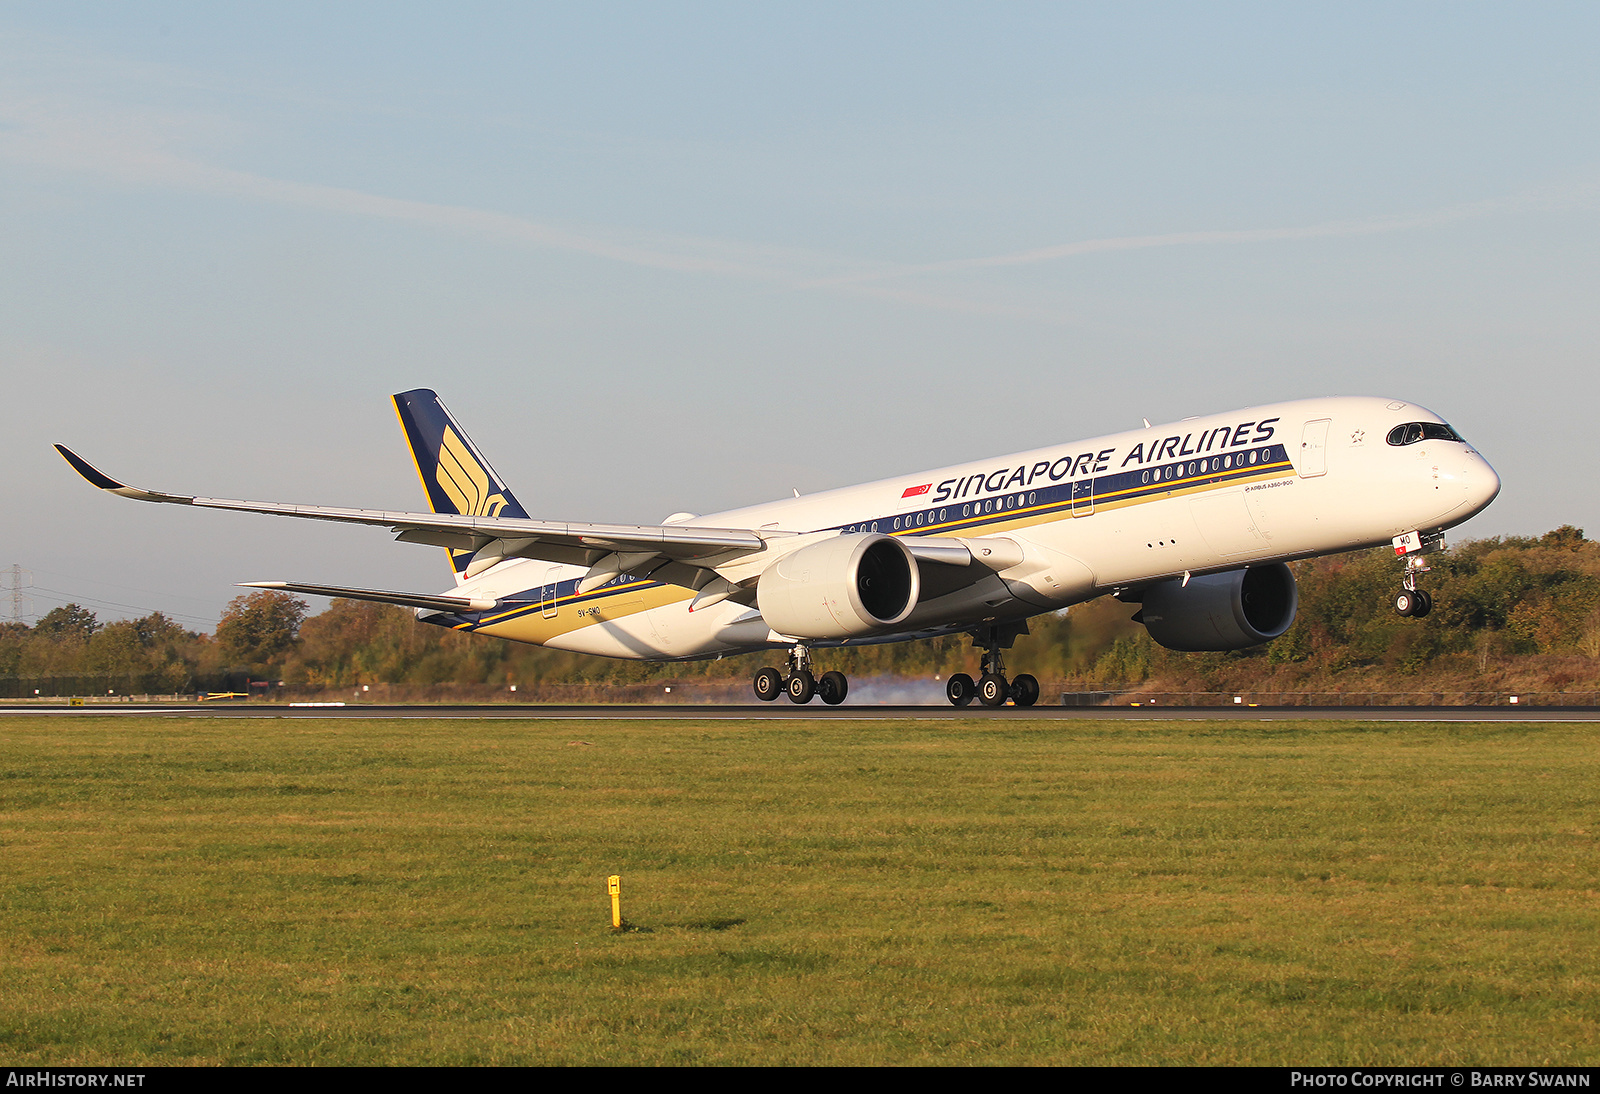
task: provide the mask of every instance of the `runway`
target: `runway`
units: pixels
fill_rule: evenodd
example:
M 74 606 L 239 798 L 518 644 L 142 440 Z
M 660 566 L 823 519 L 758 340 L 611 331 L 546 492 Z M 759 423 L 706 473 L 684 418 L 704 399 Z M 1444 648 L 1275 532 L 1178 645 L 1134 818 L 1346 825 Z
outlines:
M 284 703 L 180 704 L 91 703 L 83 705 L 0 704 L 0 716 L 72 717 L 157 716 L 180 718 L 497 719 L 582 721 L 615 720 L 712 721 L 727 720 L 796 721 L 835 720 L 973 720 L 1015 722 L 1079 720 L 1102 721 L 1292 721 L 1576 723 L 1600 721 L 1600 707 L 1463 706 L 1349 707 L 1063 707 L 1003 708 L 932 706 L 797 706 L 781 701 L 768 705 L 541 705 L 537 704 L 292 706 Z

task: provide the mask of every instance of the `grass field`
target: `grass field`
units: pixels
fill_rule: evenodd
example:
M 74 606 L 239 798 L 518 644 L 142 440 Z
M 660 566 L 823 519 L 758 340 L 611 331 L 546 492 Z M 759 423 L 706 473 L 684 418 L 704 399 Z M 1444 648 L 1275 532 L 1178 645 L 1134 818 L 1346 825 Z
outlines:
M 1561 1063 L 1600 1062 L 1600 811 L 1594 727 L 1279 723 L 656 722 L 189 720 L 0 718 L 0 1058 L 11 1064 L 334 1063 L 1257 1063 Z M 622 874 L 624 915 L 642 930 L 613 935 L 605 877 Z

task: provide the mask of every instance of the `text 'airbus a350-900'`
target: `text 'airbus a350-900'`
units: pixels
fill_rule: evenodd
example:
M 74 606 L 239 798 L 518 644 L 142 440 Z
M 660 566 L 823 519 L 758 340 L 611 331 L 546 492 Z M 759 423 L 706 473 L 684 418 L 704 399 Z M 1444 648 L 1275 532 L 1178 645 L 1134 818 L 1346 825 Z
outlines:
M 1386 398 L 1328 397 L 1249 408 L 703 516 L 679 512 L 655 527 L 533 520 L 432 391 L 420 388 L 393 396 L 432 513 L 379 511 L 203 498 L 139 489 L 110 478 L 61 445 L 58 450 L 92 485 L 133 499 L 388 527 L 400 541 L 447 549 L 457 584 L 450 592 L 432 595 L 288 582 L 251 582 L 248 586 L 405 605 L 426 623 L 576 652 L 641 660 L 691 660 L 766 649 L 788 651 L 785 669 L 763 668 L 752 681 L 757 698 L 841 703 L 849 685 L 842 672 L 813 673 L 812 650 L 968 633 L 983 651 L 981 678 L 950 676 L 946 694 L 953 704 L 1034 705 L 1040 686 L 1030 674 L 1007 679 L 1002 656 L 1033 617 L 1106 595 L 1141 605 L 1135 617 L 1159 644 L 1181 651 L 1233 651 L 1269 641 L 1289 629 L 1299 603 L 1289 560 L 1391 544 L 1404 561 L 1394 607 L 1404 616 L 1424 616 L 1432 602 L 1417 580 L 1448 529 L 1479 512 L 1497 496 L 1501 482 L 1492 467 L 1442 419 L 1421 407 Z

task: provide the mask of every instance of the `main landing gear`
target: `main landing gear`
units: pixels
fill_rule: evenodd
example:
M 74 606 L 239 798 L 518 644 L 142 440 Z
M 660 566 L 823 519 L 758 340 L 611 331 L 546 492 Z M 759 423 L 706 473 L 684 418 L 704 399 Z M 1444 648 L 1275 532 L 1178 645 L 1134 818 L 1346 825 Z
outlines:
M 813 675 L 809 651 L 805 646 L 797 644 L 789 653 L 787 675 L 780 674 L 775 668 L 764 668 L 755 674 L 752 685 L 757 698 L 764 702 L 774 701 L 782 694 L 787 694 L 792 702 L 802 705 L 810 702 L 813 697 L 820 697 L 825 704 L 837 705 L 843 702 L 848 692 L 848 679 L 843 673 L 836 671 L 825 672 L 820 678 Z
M 1401 616 L 1415 618 L 1425 617 L 1431 612 L 1433 604 L 1431 595 L 1418 587 L 1418 576 L 1431 570 L 1425 560 L 1426 555 L 1443 548 L 1443 533 L 1422 534 L 1411 533 L 1395 539 L 1394 544 L 1397 552 L 1405 556 L 1405 569 L 1402 580 L 1403 588 L 1394 598 L 1395 611 Z
M 1040 687 L 1036 678 L 1029 674 L 1021 674 L 1008 683 L 1004 674 L 1003 661 L 997 628 L 989 628 L 986 638 L 981 641 L 985 648 L 980 679 L 975 683 L 967 673 L 953 674 L 947 681 L 946 696 L 951 704 L 958 707 L 969 705 L 976 697 L 984 706 L 995 707 L 1003 706 L 1008 700 L 1020 707 L 1030 707 L 1036 704 L 1040 694 Z M 975 643 L 980 641 L 975 633 Z

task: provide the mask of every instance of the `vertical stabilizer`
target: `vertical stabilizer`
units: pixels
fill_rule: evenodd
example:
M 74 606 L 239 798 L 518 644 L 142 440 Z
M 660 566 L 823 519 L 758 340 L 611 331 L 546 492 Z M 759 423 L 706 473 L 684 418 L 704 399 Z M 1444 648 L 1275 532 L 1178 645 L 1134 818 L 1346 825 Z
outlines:
M 527 518 L 526 512 L 431 389 L 417 389 L 393 395 L 393 401 L 432 512 L 476 516 Z M 472 556 L 472 552 L 451 550 L 451 564 L 459 581 Z

